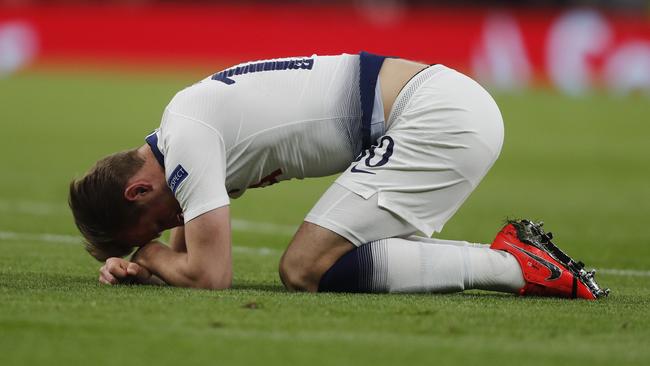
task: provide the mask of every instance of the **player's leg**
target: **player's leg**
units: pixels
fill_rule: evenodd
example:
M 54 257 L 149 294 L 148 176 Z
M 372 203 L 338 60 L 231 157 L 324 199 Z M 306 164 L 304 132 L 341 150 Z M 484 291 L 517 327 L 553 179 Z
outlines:
M 282 259 L 280 267 L 281 276 L 286 286 L 293 290 L 351 292 L 449 292 L 474 289 L 515 292 L 523 286 L 523 279 L 517 261 L 507 253 L 490 249 L 485 245 L 456 241 L 410 236 L 418 230 L 399 217 L 377 206 L 376 195 L 367 200 L 335 183 L 325 194 L 310 213 L 307 220 L 316 221 L 318 225 L 308 222 L 302 225 Z M 390 236 L 392 232 L 396 237 L 381 238 Z
M 391 114 L 391 129 L 374 148 L 365 152 L 337 181 L 325 194 L 305 220 L 317 225 L 303 226 L 283 257 L 280 270 L 284 281 L 289 288 L 312 290 L 377 292 L 382 291 L 452 291 L 474 288 L 514 291 L 521 287 L 523 280 L 517 261 L 508 254 L 467 243 L 431 240 L 425 241 L 409 238 L 411 234 L 420 231 L 428 235 L 439 230 L 460 206 L 493 164 L 500 150 L 502 141 L 502 123 L 498 109 L 488 94 L 473 81 L 445 67 L 435 67 L 414 78 L 400 94 Z M 337 234 L 312 235 L 329 231 Z
M 323 274 L 329 269 L 345 254 L 355 250 L 357 246 L 378 238 L 401 236 L 409 236 L 416 232 L 416 229 L 389 211 L 380 209 L 376 206 L 376 200 L 368 202 L 354 193 L 334 183 L 317 203 L 310 213 L 307 220 L 301 225 L 284 254 L 280 263 L 280 277 L 287 288 L 294 290 L 316 291 Z M 364 234 L 366 230 L 372 231 L 371 238 Z M 354 286 L 352 279 L 349 286 Z
M 365 237 L 364 230 L 370 229 L 374 238 L 381 238 L 399 236 L 409 236 L 418 231 L 387 210 L 379 210 L 375 202 L 367 202 L 359 196 L 335 183 L 326 192 L 316 204 L 308 216 L 313 222 L 306 221 L 301 225 L 284 254 L 280 263 L 280 275 L 283 282 L 289 289 L 300 290 L 317 291 L 321 276 L 338 260 L 345 254 L 354 249 L 362 243 L 368 242 Z M 362 232 L 356 228 L 365 228 Z M 379 221 L 383 225 L 376 225 Z M 364 212 L 373 214 L 360 214 Z
M 413 240 L 398 238 L 388 238 L 368 243 L 347 253 L 323 274 L 319 283 L 318 291 L 341 292 L 425 292 L 442 293 L 455 292 L 471 289 L 477 289 L 513 293 L 517 293 L 525 284 L 520 268 L 515 258 L 504 252 L 490 249 L 481 245 L 436 245 Z
M 345 254 L 356 247 L 346 239 L 334 232 L 308 222 L 303 222 L 282 257 L 279 268 L 280 277 L 285 286 L 291 290 L 314 292 L 318 290 L 318 284 L 322 275 Z

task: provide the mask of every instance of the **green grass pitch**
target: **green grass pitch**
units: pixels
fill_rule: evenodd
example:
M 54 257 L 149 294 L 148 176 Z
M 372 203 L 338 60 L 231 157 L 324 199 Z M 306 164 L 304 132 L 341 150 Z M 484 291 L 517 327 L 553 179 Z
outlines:
M 613 289 L 610 298 L 596 302 L 527 298 L 476 291 L 449 295 L 367 295 L 286 293 L 277 277 L 277 262 L 292 232 L 333 178 L 287 182 L 267 188 L 248 191 L 241 199 L 232 201 L 235 279 L 233 290 L 217 292 L 160 287 L 108 287 L 97 284 L 98 264 L 83 251 L 66 205 L 67 184 L 72 177 L 81 175 L 100 155 L 141 144 L 144 136 L 157 126 L 162 110 L 174 92 L 198 79 L 196 74 L 145 75 L 133 73 L 112 73 L 34 71 L 0 80 L 0 365 L 178 365 L 191 364 L 247 365 L 418 364 L 545 365 L 578 364 L 607 365 L 650 364 L 650 236 L 647 223 L 650 216 L 650 101 L 640 97 L 620 99 L 600 95 L 571 99 L 543 91 L 497 96 L 506 124 L 506 141 L 500 160 L 439 237 L 489 243 L 506 217 L 545 219 L 547 228 L 555 233 L 557 243 L 571 255 L 603 271 L 597 277 L 600 283 Z

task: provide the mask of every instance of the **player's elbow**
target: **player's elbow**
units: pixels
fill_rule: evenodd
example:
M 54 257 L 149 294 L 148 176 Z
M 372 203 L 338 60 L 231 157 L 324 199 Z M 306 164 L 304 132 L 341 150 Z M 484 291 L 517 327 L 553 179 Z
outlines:
M 197 282 L 195 287 L 198 288 L 202 289 L 215 290 L 222 290 L 231 288 L 232 284 L 232 282 L 228 280 L 215 280 L 209 279 L 207 280 L 202 280 Z
M 182 260 L 179 270 L 183 282 L 182 287 L 188 287 L 200 289 L 220 290 L 232 287 L 232 267 L 227 263 L 216 263 L 212 262 L 196 263 L 191 263 L 190 261 Z
M 232 287 L 232 276 L 221 276 L 215 277 L 213 276 L 202 281 L 202 288 L 206 289 L 215 290 L 221 290 L 228 289 Z
M 191 279 L 191 287 L 203 289 L 216 290 L 221 290 L 231 288 L 232 284 L 232 275 L 231 271 L 226 273 L 208 273 L 197 276 L 193 276 Z

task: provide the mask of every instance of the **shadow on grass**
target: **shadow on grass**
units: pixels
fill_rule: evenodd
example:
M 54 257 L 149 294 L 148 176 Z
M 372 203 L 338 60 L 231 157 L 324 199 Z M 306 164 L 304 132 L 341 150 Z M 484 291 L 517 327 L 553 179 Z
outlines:
M 247 290 L 267 292 L 276 293 L 289 293 L 291 292 L 281 285 L 262 284 L 248 283 L 243 284 L 239 284 L 235 283 L 232 288 L 232 290 Z
M 512 294 L 474 290 L 458 293 L 444 294 L 422 293 L 405 294 L 369 293 L 318 293 L 314 294 L 289 291 L 281 285 L 273 282 L 247 282 L 243 283 L 235 283 L 228 292 L 235 293 L 256 292 L 303 299 L 325 297 L 335 300 L 382 302 L 389 299 L 402 301 L 433 301 L 437 303 L 469 303 L 473 302 L 506 303 L 518 302 L 525 303 L 535 303 L 540 305 L 557 304 L 561 302 L 569 302 L 573 306 L 587 305 L 585 301 L 537 297 L 520 297 Z M 183 293 L 196 295 L 200 292 L 217 295 L 220 291 L 185 289 L 168 286 L 128 284 L 112 286 L 98 284 L 95 274 L 73 274 L 38 272 L 8 272 L 0 271 L 0 289 L 22 295 L 25 291 L 46 292 L 58 292 L 97 293 L 94 291 L 116 291 L 126 295 L 138 293 L 148 296 L 157 294 L 171 296 Z M 617 294 L 614 298 L 605 299 L 595 302 L 601 305 L 624 302 L 636 303 L 641 301 L 638 296 L 622 296 Z

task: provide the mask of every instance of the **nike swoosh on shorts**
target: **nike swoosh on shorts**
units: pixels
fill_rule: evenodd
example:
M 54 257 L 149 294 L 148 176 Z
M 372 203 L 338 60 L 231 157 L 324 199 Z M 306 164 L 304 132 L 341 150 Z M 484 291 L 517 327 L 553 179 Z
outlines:
M 358 169 L 356 168 L 358 164 L 357 164 L 353 166 L 350 171 L 353 173 L 361 173 L 372 174 L 376 174 L 376 173 L 364 170 Z

